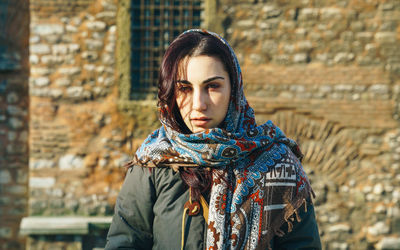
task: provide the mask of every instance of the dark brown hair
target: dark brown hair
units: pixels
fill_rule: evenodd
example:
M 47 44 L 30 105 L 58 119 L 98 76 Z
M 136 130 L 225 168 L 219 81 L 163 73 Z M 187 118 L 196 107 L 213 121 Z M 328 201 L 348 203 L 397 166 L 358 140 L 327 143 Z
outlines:
M 187 57 L 191 57 L 203 55 L 215 57 L 221 61 L 230 78 L 231 86 L 231 93 L 236 93 L 236 89 L 238 85 L 237 73 L 232 55 L 228 47 L 218 38 L 206 32 L 188 32 L 180 35 L 173 41 L 166 51 L 161 64 L 160 68 L 158 86 L 158 103 L 160 119 L 173 129 L 181 133 L 189 134 L 191 132 L 184 122 L 176 103 L 176 83 L 181 63 Z M 197 200 L 200 194 L 210 191 L 212 180 L 212 176 L 210 171 L 198 167 L 194 168 L 180 169 L 180 174 L 182 179 L 188 186 L 192 188 L 192 198 Z

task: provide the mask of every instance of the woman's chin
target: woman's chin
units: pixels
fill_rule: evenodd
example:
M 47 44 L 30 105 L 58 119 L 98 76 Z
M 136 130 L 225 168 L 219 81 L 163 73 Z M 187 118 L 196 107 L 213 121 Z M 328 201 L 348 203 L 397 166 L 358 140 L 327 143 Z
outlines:
M 206 130 L 210 128 L 206 127 L 201 127 L 195 126 L 197 127 L 192 127 L 191 131 L 193 132 L 191 133 L 198 133 L 206 131 Z
M 195 128 L 191 131 L 194 133 L 198 133 L 206 131 L 206 128 Z

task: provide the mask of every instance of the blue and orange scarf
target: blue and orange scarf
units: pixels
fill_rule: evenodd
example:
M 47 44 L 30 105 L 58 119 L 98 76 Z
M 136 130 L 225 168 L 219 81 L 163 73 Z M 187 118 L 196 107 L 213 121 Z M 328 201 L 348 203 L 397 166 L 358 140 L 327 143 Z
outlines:
M 309 182 L 300 162 L 302 156 L 296 142 L 286 137 L 282 131 L 270 121 L 257 127 L 255 120 L 254 111 L 249 105 L 244 95 L 241 70 L 234 52 L 227 42 L 217 34 L 202 30 L 189 30 L 183 33 L 198 32 L 216 37 L 229 48 L 236 68 L 238 86 L 231 89 L 236 89 L 236 93 L 232 93 L 226 117 L 224 121 L 225 127 L 209 129 L 203 132 L 190 134 L 183 134 L 174 130 L 168 125 L 167 121 L 161 120 L 162 126 L 151 134 L 136 153 L 133 163 L 143 167 L 151 167 L 170 166 L 174 168 L 181 167 L 210 167 L 214 173 L 210 197 L 207 238 L 207 249 L 266 249 L 274 235 L 282 235 L 280 228 L 285 221 L 291 226 L 291 220 L 300 208 L 310 196 L 312 192 Z M 226 181 L 221 181 L 221 175 Z

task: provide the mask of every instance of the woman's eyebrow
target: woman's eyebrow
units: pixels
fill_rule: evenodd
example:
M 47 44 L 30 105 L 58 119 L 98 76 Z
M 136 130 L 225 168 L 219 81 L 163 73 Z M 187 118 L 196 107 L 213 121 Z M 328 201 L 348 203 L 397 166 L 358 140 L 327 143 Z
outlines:
M 187 80 L 177 80 L 177 83 L 189 84 L 193 84 Z
M 214 76 L 216 77 L 212 77 L 207 79 L 203 81 L 203 83 L 207 83 L 217 79 L 221 79 L 224 80 L 225 78 L 221 76 Z
M 206 83 L 210 82 L 217 79 L 221 79 L 224 80 L 225 78 L 221 76 L 213 76 L 215 77 L 211 77 L 207 79 L 202 82 L 203 84 Z M 189 84 L 193 84 L 190 81 L 186 80 L 177 80 L 177 83 Z

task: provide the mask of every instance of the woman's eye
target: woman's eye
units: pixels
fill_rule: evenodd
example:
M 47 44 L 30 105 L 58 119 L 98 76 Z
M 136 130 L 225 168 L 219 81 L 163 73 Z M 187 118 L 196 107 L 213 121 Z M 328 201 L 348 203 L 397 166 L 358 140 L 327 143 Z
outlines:
M 211 83 L 207 85 L 207 88 L 210 89 L 218 89 L 220 86 L 220 84 L 216 83 Z
M 178 85 L 178 90 L 181 92 L 185 92 L 185 93 L 190 91 L 191 89 L 191 87 L 190 86 L 180 85 L 179 87 Z

